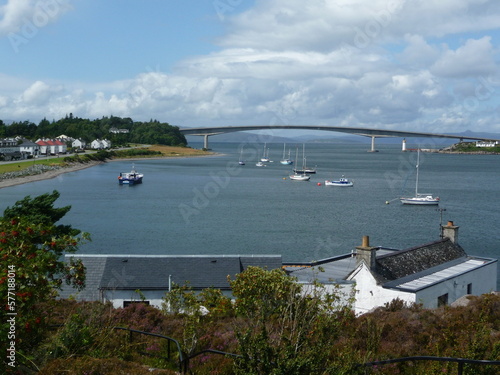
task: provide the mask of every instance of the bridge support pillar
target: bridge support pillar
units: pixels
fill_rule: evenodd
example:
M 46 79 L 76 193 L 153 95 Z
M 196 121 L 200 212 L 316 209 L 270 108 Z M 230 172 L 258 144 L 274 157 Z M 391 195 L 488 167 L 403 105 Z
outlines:
M 376 138 L 375 136 L 371 136 L 371 148 L 370 152 L 377 152 L 377 150 L 375 148 L 375 138 Z
M 206 134 L 204 136 L 204 146 L 203 146 L 205 150 L 209 150 L 208 137 L 210 135 Z

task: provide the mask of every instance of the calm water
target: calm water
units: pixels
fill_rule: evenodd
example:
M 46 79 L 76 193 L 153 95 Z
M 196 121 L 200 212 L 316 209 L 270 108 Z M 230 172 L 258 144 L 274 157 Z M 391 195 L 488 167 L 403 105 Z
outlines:
M 370 235 L 370 244 L 398 248 L 406 248 L 439 239 L 440 212 L 435 207 L 402 206 L 399 201 L 385 202 L 399 197 L 402 193 L 413 194 L 416 152 L 401 153 L 400 146 L 379 144 L 379 153 L 367 153 L 368 145 L 306 144 L 307 166 L 317 165 L 318 173 L 308 182 L 291 181 L 287 178 L 291 167 L 279 164 L 283 148 L 283 144 L 268 144 L 273 162 L 264 168 L 254 166 L 258 153 L 262 154 L 262 144 L 244 146 L 244 157 L 248 160 L 245 166 L 237 166 L 240 153 L 238 144 L 210 143 L 213 150 L 224 155 L 210 157 L 135 161 L 136 169 L 145 174 L 144 184 L 135 186 L 119 186 L 117 180 L 119 172 L 131 170 L 131 162 L 111 162 L 81 171 L 64 174 L 55 179 L 0 189 L 0 211 L 27 195 L 35 196 L 56 189 L 62 194 L 56 205 L 72 205 L 63 221 L 91 234 L 93 241 L 81 247 L 81 253 L 158 254 L 282 254 L 284 261 L 310 261 L 348 252 L 361 243 L 362 235 Z M 500 251 L 499 225 L 500 215 L 498 200 L 500 181 L 500 157 L 492 155 L 453 155 L 421 153 L 419 191 L 440 196 L 444 224 L 450 219 L 460 226 L 459 241 L 469 254 L 498 258 Z M 354 188 L 316 186 L 326 179 L 337 178 L 344 174 L 355 182 Z M 292 157 L 297 146 L 301 149 L 302 145 L 288 145 L 293 148 Z

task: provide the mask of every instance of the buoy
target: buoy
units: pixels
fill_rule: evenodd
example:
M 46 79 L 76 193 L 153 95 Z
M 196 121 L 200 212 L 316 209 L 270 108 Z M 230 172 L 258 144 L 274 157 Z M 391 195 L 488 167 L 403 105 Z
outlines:
M 321 183 L 319 182 L 318 181 L 317 186 L 321 186 Z

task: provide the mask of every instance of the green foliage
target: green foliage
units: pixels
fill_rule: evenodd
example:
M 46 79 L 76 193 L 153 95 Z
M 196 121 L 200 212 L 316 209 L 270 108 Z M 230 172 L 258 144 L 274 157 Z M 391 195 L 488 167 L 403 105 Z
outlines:
M 12 207 L 7 207 L 4 211 L 3 219 L 10 220 L 22 217 L 33 224 L 44 224 L 53 225 L 65 216 L 67 212 L 71 209 L 71 206 L 56 208 L 54 206 L 55 201 L 60 197 L 60 193 L 55 190 L 51 193 L 46 193 L 34 198 L 27 196 L 21 200 L 17 201 Z M 76 235 L 80 232 L 68 226 L 60 225 L 56 228 L 58 233 Z
M 318 284 L 304 287 L 278 269 L 269 271 L 256 267 L 248 267 L 245 271 L 237 275 L 235 280 L 230 282 L 236 300 L 235 304 L 237 313 L 246 319 L 247 324 L 237 324 L 234 328 L 242 358 L 235 360 L 235 374 L 309 374 L 322 373 L 334 363 L 329 356 L 333 342 L 338 338 L 344 324 L 353 319 L 353 314 L 344 314 L 345 308 L 338 305 L 338 296 L 325 290 L 324 286 Z M 336 364 L 340 373 L 341 364 Z
M 81 290 L 85 285 L 85 269 L 81 261 L 72 259 L 68 264 L 62 260 L 63 253 L 75 253 L 80 243 L 88 238 L 87 234 L 75 235 L 79 231 L 68 226 L 56 226 L 55 222 L 64 216 L 70 207 L 56 209 L 52 205 L 59 195 L 55 190 L 52 194 L 46 194 L 32 199 L 27 197 L 6 210 L 5 216 L 0 219 L 0 276 L 0 295 L 2 305 L 10 312 L 15 312 L 15 334 L 17 342 L 18 359 L 31 348 L 36 346 L 45 328 L 45 315 L 39 308 L 39 303 L 52 299 L 63 282 Z M 0 324 L 0 337 L 7 337 L 10 327 L 9 323 L 4 319 Z

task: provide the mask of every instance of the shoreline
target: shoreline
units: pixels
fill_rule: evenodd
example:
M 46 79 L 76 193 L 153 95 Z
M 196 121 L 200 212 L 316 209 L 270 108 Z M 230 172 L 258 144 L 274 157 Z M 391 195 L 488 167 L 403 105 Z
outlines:
M 109 159 L 105 161 L 90 161 L 87 163 L 72 164 L 68 166 L 53 170 L 47 171 L 42 173 L 0 180 L 0 189 L 33 182 L 51 179 L 57 177 L 62 174 L 81 170 L 105 163 L 109 162 L 122 161 L 153 160 L 179 158 L 206 157 L 219 156 L 222 154 L 214 153 L 213 154 L 203 155 L 168 156 L 145 158 L 123 158 Z

